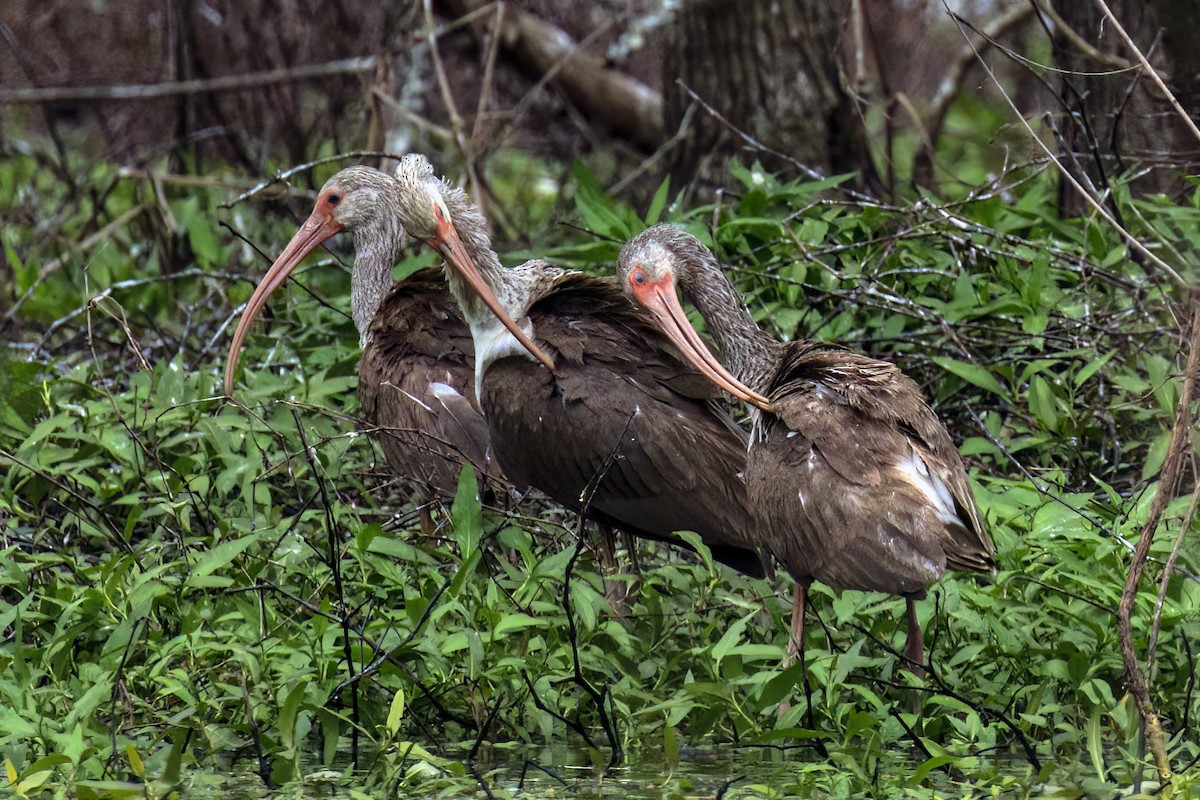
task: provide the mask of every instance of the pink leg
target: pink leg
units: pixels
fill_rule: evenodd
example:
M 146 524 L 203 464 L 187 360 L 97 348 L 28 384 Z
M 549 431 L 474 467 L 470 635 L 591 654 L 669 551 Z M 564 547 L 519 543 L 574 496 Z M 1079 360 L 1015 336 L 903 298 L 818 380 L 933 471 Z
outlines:
M 606 598 L 609 602 L 615 617 L 624 617 L 627 612 L 627 583 L 610 577 L 619 571 L 615 555 L 615 541 L 613 529 L 607 525 L 599 525 L 599 539 L 596 550 L 601 573 L 603 577 Z
M 908 668 L 919 677 L 924 677 L 923 634 L 917 617 L 915 599 L 906 597 L 908 627 L 907 640 L 904 652 Z
M 793 596 L 793 605 L 789 640 L 784 661 L 784 667 L 790 666 L 794 657 L 799 653 L 803 662 L 804 613 L 806 604 L 806 587 L 801 584 L 795 584 Z
M 794 587 L 792 616 L 789 641 L 783 664 L 785 669 L 790 666 L 795 656 L 799 655 L 806 705 L 806 720 L 809 728 L 814 728 L 812 690 L 807 673 L 806 654 L 804 643 L 805 611 L 807 599 L 807 584 L 798 584 Z M 779 707 L 780 717 L 789 710 L 791 705 L 790 701 L 784 700 Z

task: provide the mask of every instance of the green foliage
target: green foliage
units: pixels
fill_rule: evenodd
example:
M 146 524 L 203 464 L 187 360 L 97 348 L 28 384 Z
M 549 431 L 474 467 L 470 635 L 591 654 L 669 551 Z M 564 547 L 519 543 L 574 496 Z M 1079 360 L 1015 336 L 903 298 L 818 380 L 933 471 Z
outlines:
M 968 456 L 977 497 L 997 545 L 1001 571 L 992 579 L 946 578 L 921 607 L 932 668 L 924 683 L 901 668 L 904 600 L 814 587 L 806 650 L 809 702 L 800 665 L 785 666 L 790 585 L 739 578 L 699 558 L 644 545 L 624 616 L 612 613 L 601 577 L 587 552 L 567 575 L 576 542 L 573 524 L 534 502 L 510 511 L 481 507 L 470 472 L 430 538 L 419 533 L 411 497 L 390 483 L 354 406 L 357 335 L 346 314 L 346 276 L 337 259 L 318 258 L 270 302 L 274 317 L 250 338 L 235 404 L 216 397 L 230 316 L 266 263 L 217 224 L 241 229 L 268 215 L 262 208 L 220 209 L 224 191 L 167 191 L 164 207 L 148 186 L 100 167 L 78 174 L 73 200 L 25 158 L 0 164 L 1 203 L 32 220 L 60 205 L 57 220 L 0 231 L 11 272 L 3 292 L 20 299 L 18 343 L 0 356 L 0 519 L 5 545 L 0 563 L 0 743 L 12 792 L 30 798 L 68 788 L 80 797 L 158 794 L 233 765 L 279 783 L 307 776 L 314 764 L 345 770 L 352 742 L 361 749 L 354 791 L 458 795 L 479 782 L 466 755 L 480 739 L 506 749 L 570 741 L 601 765 L 611 719 L 627 751 L 660 753 L 667 769 L 683 773 L 691 745 L 734 743 L 798 749 L 802 754 L 766 764 L 733 789 L 748 797 L 959 796 L 978 790 L 1022 796 L 1109 795 L 1133 783 L 1139 757 L 1136 713 L 1125 693 L 1113 615 L 1150 497 L 1181 387 L 1172 290 L 1126 255 L 1123 243 L 1103 226 L 1058 219 L 1045 175 L 1009 175 L 1010 185 L 954 203 L 889 206 L 853 202 L 839 193 L 845 179 L 785 184 L 753 167 L 735 169 L 743 189 L 718 208 L 672 209 L 666 184 L 643 212 L 607 197 L 581 166 L 572 171 L 580 225 L 616 241 L 579 237 L 540 255 L 589 265 L 614 259 L 621 241 L 666 216 L 713 243 L 765 325 L 781 334 L 831 338 L 897 361 L 927 389 Z M 1176 576 L 1168 585 L 1152 683 L 1180 766 L 1199 755 L 1191 677 L 1198 604 L 1196 581 Z M 1142 237 L 1155 238 L 1178 270 L 1196 262 L 1197 208 L 1119 197 Z M 1138 647 L 1145 653 L 1157 597 L 1149 582 L 1137 599 Z M 1153 553 L 1159 573 L 1187 501 L 1174 501 Z M 250 234 L 270 254 L 292 233 L 284 222 Z M 55 240 L 79 242 L 128 214 L 97 246 L 59 253 Z M 686 797 L 694 779 L 675 775 L 661 795 Z M 1194 574 L 1197 553 L 1187 542 L 1179 565 Z M 430 262 L 416 255 L 399 272 Z

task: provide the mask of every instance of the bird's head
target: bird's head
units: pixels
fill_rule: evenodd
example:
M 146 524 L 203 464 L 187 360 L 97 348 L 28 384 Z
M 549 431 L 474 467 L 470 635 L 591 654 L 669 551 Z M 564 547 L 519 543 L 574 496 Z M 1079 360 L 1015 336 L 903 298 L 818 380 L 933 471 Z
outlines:
M 617 277 L 627 296 L 647 310 L 658 327 L 679 349 L 682 355 L 713 383 L 736 398 L 767 411 L 773 410 L 767 398 L 749 388 L 728 372 L 712 353 L 696 331 L 679 301 L 676 290 L 676 281 L 685 289 L 692 285 L 692 274 L 706 263 L 716 261 L 710 252 L 694 235 L 666 225 L 656 225 L 637 235 L 622 248 L 618 258 Z
M 487 307 L 533 356 L 549 369 L 553 370 L 553 363 L 512 319 L 481 271 L 475 257 L 460 235 L 460 229 L 467 231 L 473 248 L 491 247 L 486 240 L 487 224 L 482 212 L 469 201 L 462 190 L 449 184 L 437 175 L 428 159 L 420 154 L 409 154 L 402 158 L 394 174 L 398 190 L 396 209 L 400 222 L 409 234 L 431 246 L 442 255 L 447 265 L 459 275 Z
M 226 395 L 231 395 L 234 376 L 240 351 L 252 323 L 264 306 L 269 295 L 285 282 L 288 276 L 311 252 L 338 233 L 348 231 L 360 237 L 370 230 L 391 231 L 391 235 L 403 237 L 403 230 L 397 230 L 394 208 L 397 196 L 395 181 L 384 173 L 366 166 L 353 166 L 340 171 L 330 178 L 320 190 L 313 210 L 266 273 L 250 299 L 235 331 L 226 366 L 224 387 Z

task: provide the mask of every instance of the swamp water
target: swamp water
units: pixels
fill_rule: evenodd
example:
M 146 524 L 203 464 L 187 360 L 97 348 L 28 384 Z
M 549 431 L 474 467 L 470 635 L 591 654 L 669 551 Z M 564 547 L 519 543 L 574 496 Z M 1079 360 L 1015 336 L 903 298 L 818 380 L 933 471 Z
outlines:
M 1006 788 L 1005 796 L 1012 796 L 1013 789 L 1038 785 L 1029 765 L 1019 758 L 962 759 L 970 774 L 955 777 L 934 768 L 917 781 L 912 780 L 924 761 L 900 751 L 870 762 L 872 772 L 864 776 L 862 768 L 821 759 L 809 748 L 722 747 L 681 750 L 677 767 L 669 769 L 660 750 L 635 753 L 614 769 L 595 765 L 586 750 L 552 747 L 515 749 L 485 748 L 470 766 L 473 774 L 450 779 L 433 768 L 414 770 L 398 789 L 394 780 L 386 788 L 360 789 L 346 773 L 323 770 L 310 771 L 304 778 L 269 790 L 253 772 L 193 775 L 191 787 L 183 791 L 183 797 L 238 800 L 256 798 L 332 798 L 354 800 L 365 797 L 490 797 L 528 800 L 621 798 L 625 800 L 673 800 L 685 798 L 714 798 L 905 797 L 953 798 L 976 796 L 988 786 Z M 1084 793 L 1058 794 L 1059 788 L 1044 785 L 1047 794 L 1020 792 L 1017 796 L 1091 796 Z M 865 789 L 873 773 L 876 790 Z

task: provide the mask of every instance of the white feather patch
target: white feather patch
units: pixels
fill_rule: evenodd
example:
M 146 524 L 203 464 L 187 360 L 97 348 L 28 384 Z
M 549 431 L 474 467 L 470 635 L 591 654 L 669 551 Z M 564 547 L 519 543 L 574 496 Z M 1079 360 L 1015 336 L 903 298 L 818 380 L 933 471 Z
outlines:
M 475 376 L 476 398 L 479 403 L 483 376 L 488 366 L 499 359 L 514 355 L 522 355 L 531 360 L 537 360 L 495 316 L 489 314 L 482 322 L 472 322 L 470 326 L 475 349 Z M 523 328 L 532 338 L 532 326 L 528 324 Z
M 430 388 L 434 397 L 445 406 L 457 399 L 465 399 L 459 391 L 447 384 L 435 381 L 430 383 Z
M 956 511 L 953 497 L 949 489 L 941 479 L 930 471 L 925 462 L 915 450 L 910 448 L 909 457 L 898 460 L 895 466 L 896 470 L 902 478 L 918 489 L 929 501 L 936 511 L 939 519 L 946 523 L 962 527 L 963 523 Z

